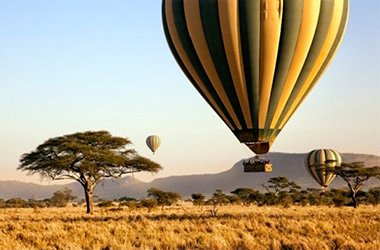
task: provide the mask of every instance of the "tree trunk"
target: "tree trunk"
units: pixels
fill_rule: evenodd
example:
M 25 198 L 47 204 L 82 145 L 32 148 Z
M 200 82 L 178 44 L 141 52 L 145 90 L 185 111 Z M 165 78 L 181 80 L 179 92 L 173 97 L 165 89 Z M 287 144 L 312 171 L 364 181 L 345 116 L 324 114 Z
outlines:
M 355 192 L 351 192 L 351 197 L 353 204 L 354 208 L 355 208 L 359 207 L 359 203 L 356 197 L 356 193 Z
M 93 210 L 93 197 L 92 190 L 89 188 L 85 188 L 85 196 L 87 211 L 85 211 L 89 214 L 92 214 Z

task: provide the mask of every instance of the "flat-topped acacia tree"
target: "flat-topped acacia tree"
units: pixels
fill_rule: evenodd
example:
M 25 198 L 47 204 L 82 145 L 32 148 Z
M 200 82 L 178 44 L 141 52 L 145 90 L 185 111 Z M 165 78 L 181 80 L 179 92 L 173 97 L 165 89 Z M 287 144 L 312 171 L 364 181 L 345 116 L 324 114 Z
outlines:
M 84 189 L 87 208 L 87 213 L 92 213 L 93 210 L 92 199 L 94 189 L 99 182 L 107 178 L 119 178 L 126 174 L 144 171 L 147 172 L 158 172 L 162 167 L 149 159 L 138 155 L 135 150 L 128 148 L 132 143 L 126 138 L 112 136 L 108 131 L 87 131 L 62 136 L 49 139 L 37 147 L 34 151 L 21 155 L 20 164 L 17 170 L 27 171 L 29 175 L 35 174 L 39 174 L 44 178 L 55 180 L 72 179 L 79 182 Z
M 372 178 L 376 178 L 380 179 L 380 167 L 378 166 L 370 167 L 366 167 L 363 162 L 353 162 L 351 163 L 342 163 L 341 166 L 335 168 L 331 170 L 337 175 L 341 177 L 347 184 L 349 188 L 353 206 L 355 208 L 359 207 L 359 201 L 356 196 L 357 194 L 363 186 L 365 182 Z

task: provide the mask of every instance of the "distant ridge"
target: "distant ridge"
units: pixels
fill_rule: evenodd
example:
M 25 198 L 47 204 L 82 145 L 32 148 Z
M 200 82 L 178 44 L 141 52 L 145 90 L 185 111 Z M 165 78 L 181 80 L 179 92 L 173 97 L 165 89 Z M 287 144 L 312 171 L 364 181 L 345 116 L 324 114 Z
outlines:
M 139 198 L 146 196 L 146 190 L 152 187 L 156 187 L 166 191 L 172 191 L 180 193 L 184 197 L 190 196 L 193 193 L 202 193 L 208 195 L 212 194 L 217 189 L 221 189 L 227 193 L 241 187 L 248 187 L 256 189 L 262 189 L 261 184 L 267 182 L 268 178 L 279 176 L 284 176 L 300 185 L 304 188 L 319 188 L 319 186 L 308 174 L 304 166 L 304 159 L 307 154 L 297 153 L 269 153 L 266 158 L 271 160 L 274 167 L 273 172 L 267 173 L 244 173 L 243 168 L 242 161 L 236 162 L 230 170 L 215 174 L 205 174 L 195 175 L 173 176 L 156 179 L 148 183 L 140 181 L 130 176 L 113 180 L 107 180 L 97 186 L 95 193 L 99 198 L 110 199 L 119 198 L 125 196 Z M 81 186 L 75 182 L 63 185 L 59 185 L 59 181 L 51 183 L 55 185 L 41 185 L 17 181 L 0 181 L 0 198 L 7 199 L 15 197 L 19 197 L 24 199 L 35 198 L 37 199 L 50 198 L 56 190 L 61 190 L 66 187 L 72 189 L 74 194 L 79 197 L 83 197 L 83 191 Z M 374 155 L 347 153 L 341 154 L 343 162 L 364 162 L 367 167 L 380 166 L 380 157 Z M 345 183 L 338 177 L 332 183 L 329 187 L 345 187 Z M 367 184 L 366 188 L 380 186 L 380 180 L 372 179 Z

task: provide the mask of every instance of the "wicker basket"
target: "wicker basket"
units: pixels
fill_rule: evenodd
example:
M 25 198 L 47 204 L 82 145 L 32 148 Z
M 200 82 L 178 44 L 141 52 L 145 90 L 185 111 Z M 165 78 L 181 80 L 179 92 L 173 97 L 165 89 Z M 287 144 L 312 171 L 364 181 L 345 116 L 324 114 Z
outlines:
M 244 172 L 272 172 L 272 164 L 268 163 L 264 164 L 265 163 L 245 163 L 244 166 Z

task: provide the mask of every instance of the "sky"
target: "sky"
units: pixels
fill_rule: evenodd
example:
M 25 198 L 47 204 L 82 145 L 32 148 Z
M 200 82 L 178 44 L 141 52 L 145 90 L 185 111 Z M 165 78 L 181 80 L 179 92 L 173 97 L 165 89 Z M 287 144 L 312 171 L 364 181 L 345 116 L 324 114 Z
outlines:
M 239 142 L 225 124 L 213 111 L 190 83 L 177 65 L 166 43 L 162 25 L 160 0 L 115 0 L 111 1 L 89 0 L 45 0 L 35 1 L 19 0 L 15 1 L 0 1 L 0 180 L 16 180 L 46 184 L 37 176 L 31 176 L 16 170 L 21 155 L 30 152 L 49 138 L 82 131 L 107 130 L 116 136 L 128 137 L 139 154 L 159 163 L 165 168 L 157 174 L 139 173 L 134 176 L 144 181 L 167 176 L 221 172 L 229 169 L 239 160 L 253 156 L 252 152 Z M 343 153 L 359 153 L 380 155 L 380 0 L 351 0 L 349 19 L 345 37 L 332 63 L 310 95 L 289 121 L 272 146 L 271 152 L 305 153 L 317 148 L 331 148 Z M 163 143 L 154 156 L 145 145 L 146 137 L 152 134 L 160 135 Z

